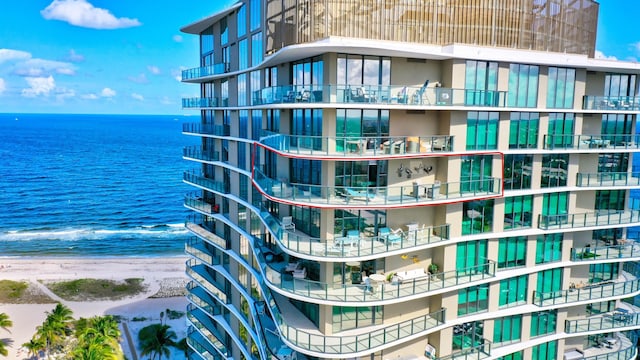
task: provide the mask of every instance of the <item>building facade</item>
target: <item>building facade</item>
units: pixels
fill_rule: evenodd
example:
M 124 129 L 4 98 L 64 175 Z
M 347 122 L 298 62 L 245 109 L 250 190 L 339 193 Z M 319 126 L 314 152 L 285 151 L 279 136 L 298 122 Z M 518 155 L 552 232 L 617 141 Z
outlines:
M 200 36 L 199 66 L 182 72 L 182 81 L 200 85 L 200 97 L 183 99 L 183 107 L 201 112 L 200 122 L 184 125 L 183 134 L 200 138 L 200 146 L 185 148 L 183 156 L 195 169 L 184 173 L 184 181 L 195 188 L 184 200 L 193 213 L 185 224 L 193 234 L 187 245 L 189 348 L 191 359 L 539 359 L 635 359 L 640 312 L 633 299 L 640 293 L 640 243 L 627 236 L 627 228 L 640 225 L 640 211 L 629 200 L 629 191 L 640 188 L 640 177 L 632 167 L 633 156 L 640 150 L 635 121 L 640 111 L 638 87 L 639 64 L 594 58 L 598 3 L 590 0 L 432 0 L 426 1 L 318 0 L 242 0 L 222 11 L 183 27 L 182 32 Z

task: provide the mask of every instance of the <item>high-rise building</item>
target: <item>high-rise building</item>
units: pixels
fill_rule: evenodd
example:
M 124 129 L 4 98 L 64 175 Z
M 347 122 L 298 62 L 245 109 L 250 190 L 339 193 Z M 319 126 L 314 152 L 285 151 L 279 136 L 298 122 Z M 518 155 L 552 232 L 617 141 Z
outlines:
M 242 0 L 220 12 L 181 28 L 183 32 L 200 36 L 199 66 L 182 72 L 182 81 L 200 85 L 200 97 L 183 99 L 183 107 L 200 111 L 200 122 L 185 125 L 183 133 L 201 138 L 201 146 L 186 148 L 183 156 L 197 169 L 184 173 L 184 181 L 195 188 L 184 202 L 194 213 L 186 222 L 194 237 L 187 243 L 189 284 L 188 343 L 192 359 L 532 359 L 634 359 L 640 310 L 633 300 L 640 292 L 640 244 L 627 236 L 627 227 L 640 225 L 640 213 L 629 201 L 629 190 L 640 188 L 640 177 L 632 169 L 633 155 L 640 151 L 635 122 L 640 110 L 639 82 L 640 64 L 594 58 L 598 4 L 591 0 Z

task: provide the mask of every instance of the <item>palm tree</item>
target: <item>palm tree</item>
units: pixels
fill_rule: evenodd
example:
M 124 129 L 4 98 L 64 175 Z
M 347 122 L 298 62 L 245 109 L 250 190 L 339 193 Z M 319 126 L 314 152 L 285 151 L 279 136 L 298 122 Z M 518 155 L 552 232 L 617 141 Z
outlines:
M 6 313 L 0 313 L 0 328 L 8 332 L 11 332 L 7 329 L 13 325 L 13 324 L 9 317 Z M 0 340 L 0 355 L 4 356 L 8 356 L 8 351 L 6 347 L 7 344 L 4 341 Z
M 46 344 L 42 338 L 40 337 L 33 337 L 29 342 L 22 344 L 22 348 L 23 347 L 28 351 L 28 355 L 31 357 L 36 357 L 39 353 L 41 351 L 46 349 Z
M 46 345 L 45 347 L 48 355 L 50 357 L 52 348 L 61 344 L 62 340 L 70 333 L 70 327 L 72 320 L 73 322 L 72 312 L 69 308 L 59 302 L 51 312 L 47 312 L 47 316 L 42 325 L 38 327 L 36 333 Z
M 82 346 L 77 346 L 72 352 L 72 359 L 77 360 L 109 360 L 118 358 L 116 351 L 110 343 L 114 339 L 110 339 L 93 331 L 93 329 L 89 329 L 89 332 L 95 332 L 93 337 L 82 339 Z
M 163 356 L 170 357 L 170 347 L 175 347 L 176 345 L 175 339 L 177 338 L 175 332 L 171 330 L 169 325 L 156 324 L 152 324 L 140 330 L 138 337 L 140 342 L 141 352 L 141 356 L 151 355 L 151 359 L 155 359 L 156 354 L 160 360 L 161 360 Z

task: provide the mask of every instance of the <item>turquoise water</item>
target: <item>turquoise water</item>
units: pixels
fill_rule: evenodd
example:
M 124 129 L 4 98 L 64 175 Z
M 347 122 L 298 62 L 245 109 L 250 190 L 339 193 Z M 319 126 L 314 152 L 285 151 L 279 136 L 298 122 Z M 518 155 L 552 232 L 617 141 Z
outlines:
M 182 123 L 198 121 L 195 117 L 167 116 L 14 114 L 0 114 L 0 256 L 162 256 L 182 254 L 187 233 L 183 226 L 187 211 L 182 205 L 184 193 L 189 192 L 189 187 L 182 183 L 182 174 L 189 164 L 181 159 L 182 147 L 193 144 L 197 139 L 181 135 Z

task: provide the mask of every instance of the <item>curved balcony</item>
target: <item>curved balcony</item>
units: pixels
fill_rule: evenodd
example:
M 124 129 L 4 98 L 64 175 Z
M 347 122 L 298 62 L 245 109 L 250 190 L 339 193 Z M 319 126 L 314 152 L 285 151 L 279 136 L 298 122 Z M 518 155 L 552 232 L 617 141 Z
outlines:
M 640 308 L 626 303 L 621 303 L 620 307 L 611 312 L 595 315 L 580 319 L 565 320 L 565 333 L 575 333 L 601 331 L 612 330 L 629 327 L 640 327 Z
M 213 192 L 217 192 L 221 194 L 226 194 L 230 193 L 230 189 L 228 188 L 225 189 L 224 183 L 221 181 L 216 181 L 210 178 L 205 177 L 199 173 L 196 173 L 192 171 L 185 171 L 183 174 L 183 181 L 186 183 L 203 188 L 209 190 Z
M 538 228 L 544 230 L 588 227 L 601 226 L 609 226 L 624 225 L 640 223 L 640 210 L 599 210 L 597 211 L 588 213 L 572 214 L 546 215 L 538 215 Z
M 442 106 L 489 107 L 503 108 L 507 106 L 507 91 L 458 89 L 438 87 L 428 87 L 428 82 L 422 86 L 391 85 L 387 86 L 373 85 L 289 85 L 269 87 L 254 91 L 252 100 L 254 105 L 302 103 L 359 104 L 416 106 Z
M 218 259 L 211 256 L 205 245 L 204 240 L 197 237 L 192 237 L 186 241 L 185 248 L 185 253 L 191 256 L 208 265 L 212 266 L 217 265 L 221 265 Z
M 624 272 L 621 272 L 621 279 L 586 285 L 565 290 L 546 292 L 540 292 L 534 291 L 533 300 L 533 304 L 539 306 L 547 306 L 586 301 L 593 302 L 615 297 L 619 298 L 628 297 L 640 291 L 640 279 L 637 278 L 640 274 L 640 266 L 633 262 L 631 263 L 624 263 L 623 268 Z
M 269 150 L 292 157 L 342 159 L 354 158 L 360 160 L 364 158 L 393 157 L 420 157 L 431 156 L 451 152 L 453 148 L 453 136 L 399 136 L 372 137 L 360 136 L 336 137 L 289 135 L 268 133 L 260 139 L 260 144 L 264 145 Z
M 409 297 L 422 297 L 439 290 L 444 290 L 458 286 L 479 282 L 485 282 L 495 277 L 495 262 L 489 259 L 486 263 L 471 267 L 434 274 L 427 273 L 423 268 L 409 272 L 405 275 L 398 273 L 386 275 L 391 281 L 374 281 L 370 279 L 363 284 L 351 284 L 329 283 L 307 279 L 304 263 L 298 264 L 293 268 L 284 263 L 272 263 L 263 265 L 265 280 L 275 291 L 289 295 L 293 294 L 301 298 L 325 301 L 344 306 L 348 303 L 355 307 L 362 303 L 371 302 L 391 301 Z
M 181 72 L 183 82 L 191 80 L 195 80 L 207 77 L 224 74 L 230 71 L 230 63 L 226 62 L 224 63 L 219 63 L 207 66 L 200 67 L 187 69 Z
M 549 135 L 544 135 L 544 149 L 551 150 L 565 149 L 566 150 L 592 150 L 597 151 L 605 149 L 617 149 L 621 150 L 628 149 L 632 150 L 639 149 L 640 139 L 640 135 L 634 134 L 623 134 L 577 135 L 547 134 Z
M 191 259 L 190 258 L 187 262 L 186 274 L 199 286 L 207 291 L 211 295 L 216 297 L 221 302 L 227 304 L 230 302 L 227 296 L 223 285 L 218 284 L 216 280 L 211 277 L 204 269 L 205 265 L 200 264 Z
M 211 152 L 207 151 L 202 151 L 201 146 L 193 146 L 191 147 L 187 147 L 183 148 L 183 158 L 188 159 L 193 159 L 203 161 L 207 161 L 211 162 L 216 161 L 221 161 L 220 152 L 218 151 Z
M 182 98 L 182 109 L 189 109 L 212 108 L 222 106 L 228 106 L 222 104 L 219 98 L 213 98 L 209 97 L 205 98 Z M 228 104 L 228 98 L 226 102 Z
M 209 342 L 205 339 L 201 333 L 196 330 L 193 326 L 188 326 L 187 333 L 188 334 L 186 338 L 187 344 L 195 353 L 203 359 L 208 360 L 221 360 L 224 358 L 218 354 L 213 348 Z
M 230 125 L 205 124 L 197 123 L 183 123 L 182 128 L 182 133 L 187 134 L 205 135 L 222 136 L 230 136 Z
M 226 250 L 230 249 L 230 242 L 215 233 L 218 220 L 214 219 L 205 219 L 202 215 L 191 214 L 185 222 L 185 228 L 200 238 L 205 240 L 217 246 L 221 249 Z
M 367 236 L 361 233 L 354 237 L 347 236 L 331 239 L 311 237 L 298 230 L 285 230 L 281 221 L 263 208 L 260 213 L 263 223 L 270 229 L 280 246 L 287 249 L 299 257 L 314 256 L 325 258 L 351 258 L 368 257 L 373 255 L 384 254 L 394 250 L 409 250 L 419 247 L 426 247 L 432 244 L 436 244 L 449 239 L 450 224 L 435 226 L 419 226 L 414 230 L 407 230 L 384 228 L 380 229 L 377 236 Z
M 315 353 L 319 356 L 324 355 L 345 355 L 341 358 L 369 351 L 385 345 L 400 344 L 406 337 L 423 334 L 445 323 L 446 309 L 442 308 L 438 311 L 377 329 L 360 335 L 343 335 L 325 336 L 321 334 L 314 334 L 296 327 L 289 325 L 276 313 L 276 320 L 281 334 L 292 347 Z
M 214 323 L 203 311 L 190 304 L 187 307 L 187 319 L 198 331 L 216 350 L 219 354 L 225 357 L 229 354 L 223 340 L 225 338 L 216 330 L 217 328 Z
M 275 201 L 287 204 L 325 208 L 364 208 L 368 207 L 377 208 L 412 207 L 418 205 L 433 205 L 457 202 L 463 200 L 476 200 L 500 196 L 502 179 L 490 177 L 480 180 L 473 180 L 456 182 L 425 184 L 416 184 L 405 186 L 366 187 L 340 186 L 326 186 L 290 183 L 286 181 L 273 179 L 268 177 L 258 169 L 254 167 L 253 182 L 264 195 Z
M 616 245 L 596 247 L 571 248 L 571 261 L 597 261 L 613 259 L 619 259 L 630 260 L 628 259 L 640 260 L 640 244 L 634 241 L 624 241 L 624 243 L 620 243 Z
M 583 97 L 583 110 L 599 110 L 610 111 L 614 110 L 623 111 L 640 111 L 640 97 L 622 96 L 595 96 L 587 95 Z
M 577 179 L 576 186 L 581 187 L 619 187 L 640 186 L 640 172 L 634 172 L 630 173 L 626 172 L 607 172 L 605 173 L 577 173 Z

